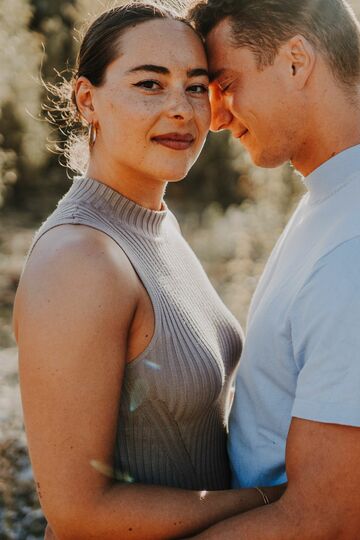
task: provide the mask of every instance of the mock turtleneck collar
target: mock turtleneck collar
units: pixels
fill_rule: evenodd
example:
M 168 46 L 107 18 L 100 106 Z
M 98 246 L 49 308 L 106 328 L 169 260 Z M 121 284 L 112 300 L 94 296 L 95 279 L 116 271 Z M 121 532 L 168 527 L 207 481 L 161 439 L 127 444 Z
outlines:
M 159 211 L 155 211 L 141 206 L 105 184 L 97 180 L 87 177 L 76 177 L 73 182 L 70 198 L 81 196 L 82 200 L 89 203 L 93 206 L 101 209 L 110 217 L 117 220 L 142 233 L 155 236 L 159 234 L 163 223 L 168 213 L 167 207 L 165 203 L 162 204 L 163 209 Z
M 352 178 L 354 173 L 360 172 L 360 145 L 356 145 L 341 152 L 324 163 L 303 180 L 311 198 L 308 200 L 312 203 L 317 203 L 327 198 L 347 184 Z

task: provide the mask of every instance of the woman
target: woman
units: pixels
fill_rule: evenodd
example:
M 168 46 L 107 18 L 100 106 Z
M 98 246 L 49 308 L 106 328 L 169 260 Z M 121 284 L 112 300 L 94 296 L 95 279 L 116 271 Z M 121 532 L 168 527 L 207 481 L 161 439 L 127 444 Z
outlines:
M 162 200 L 167 182 L 181 180 L 195 161 L 205 141 L 210 119 L 207 66 L 203 45 L 191 27 L 162 10 L 135 4 L 107 11 L 92 24 L 82 42 L 74 84 L 74 98 L 79 116 L 88 124 L 90 152 L 86 175 L 78 179 L 36 236 L 19 287 L 15 306 L 14 327 L 19 346 L 21 388 L 29 447 L 41 505 L 52 529 L 58 539 L 179 538 L 193 534 L 217 521 L 262 504 L 267 496 L 255 489 L 231 491 L 226 448 L 226 421 L 231 380 L 241 352 L 241 329 L 217 296 L 195 257 L 181 235 L 176 221 Z M 274 500 L 280 494 L 276 488 L 265 493 Z

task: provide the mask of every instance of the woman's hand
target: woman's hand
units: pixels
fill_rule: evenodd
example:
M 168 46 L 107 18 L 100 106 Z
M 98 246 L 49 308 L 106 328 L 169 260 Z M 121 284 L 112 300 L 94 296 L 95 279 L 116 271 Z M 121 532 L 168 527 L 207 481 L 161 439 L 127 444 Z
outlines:
M 283 495 L 286 490 L 288 483 L 284 483 L 277 486 L 269 487 L 262 487 L 260 488 L 263 493 L 267 496 L 270 502 L 271 503 L 275 502 Z

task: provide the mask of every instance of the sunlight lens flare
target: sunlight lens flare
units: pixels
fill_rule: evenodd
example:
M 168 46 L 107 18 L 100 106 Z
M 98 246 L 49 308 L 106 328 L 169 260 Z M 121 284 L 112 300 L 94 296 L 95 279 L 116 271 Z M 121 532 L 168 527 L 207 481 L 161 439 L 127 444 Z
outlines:
M 145 365 L 151 369 L 158 371 L 162 370 L 161 369 L 161 366 L 158 364 L 149 360 L 145 360 Z
M 114 479 L 120 482 L 127 483 L 133 483 L 134 481 L 130 474 L 114 469 L 110 466 L 104 463 L 97 460 L 90 460 L 91 467 L 101 474 L 109 478 Z

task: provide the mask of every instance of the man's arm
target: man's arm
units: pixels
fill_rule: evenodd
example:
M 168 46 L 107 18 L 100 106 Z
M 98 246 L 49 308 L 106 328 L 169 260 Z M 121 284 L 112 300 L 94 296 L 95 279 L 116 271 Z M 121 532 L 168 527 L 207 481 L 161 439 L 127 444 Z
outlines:
M 360 428 L 322 423 L 293 418 L 287 442 L 286 465 L 288 477 L 288 487 L 282 498 L 274 504 L 251 511 L 222 522 L 200 534 L 195 538 L 221 540 L 230 539 L 253 540 L 359 540 L 360 533 Z

